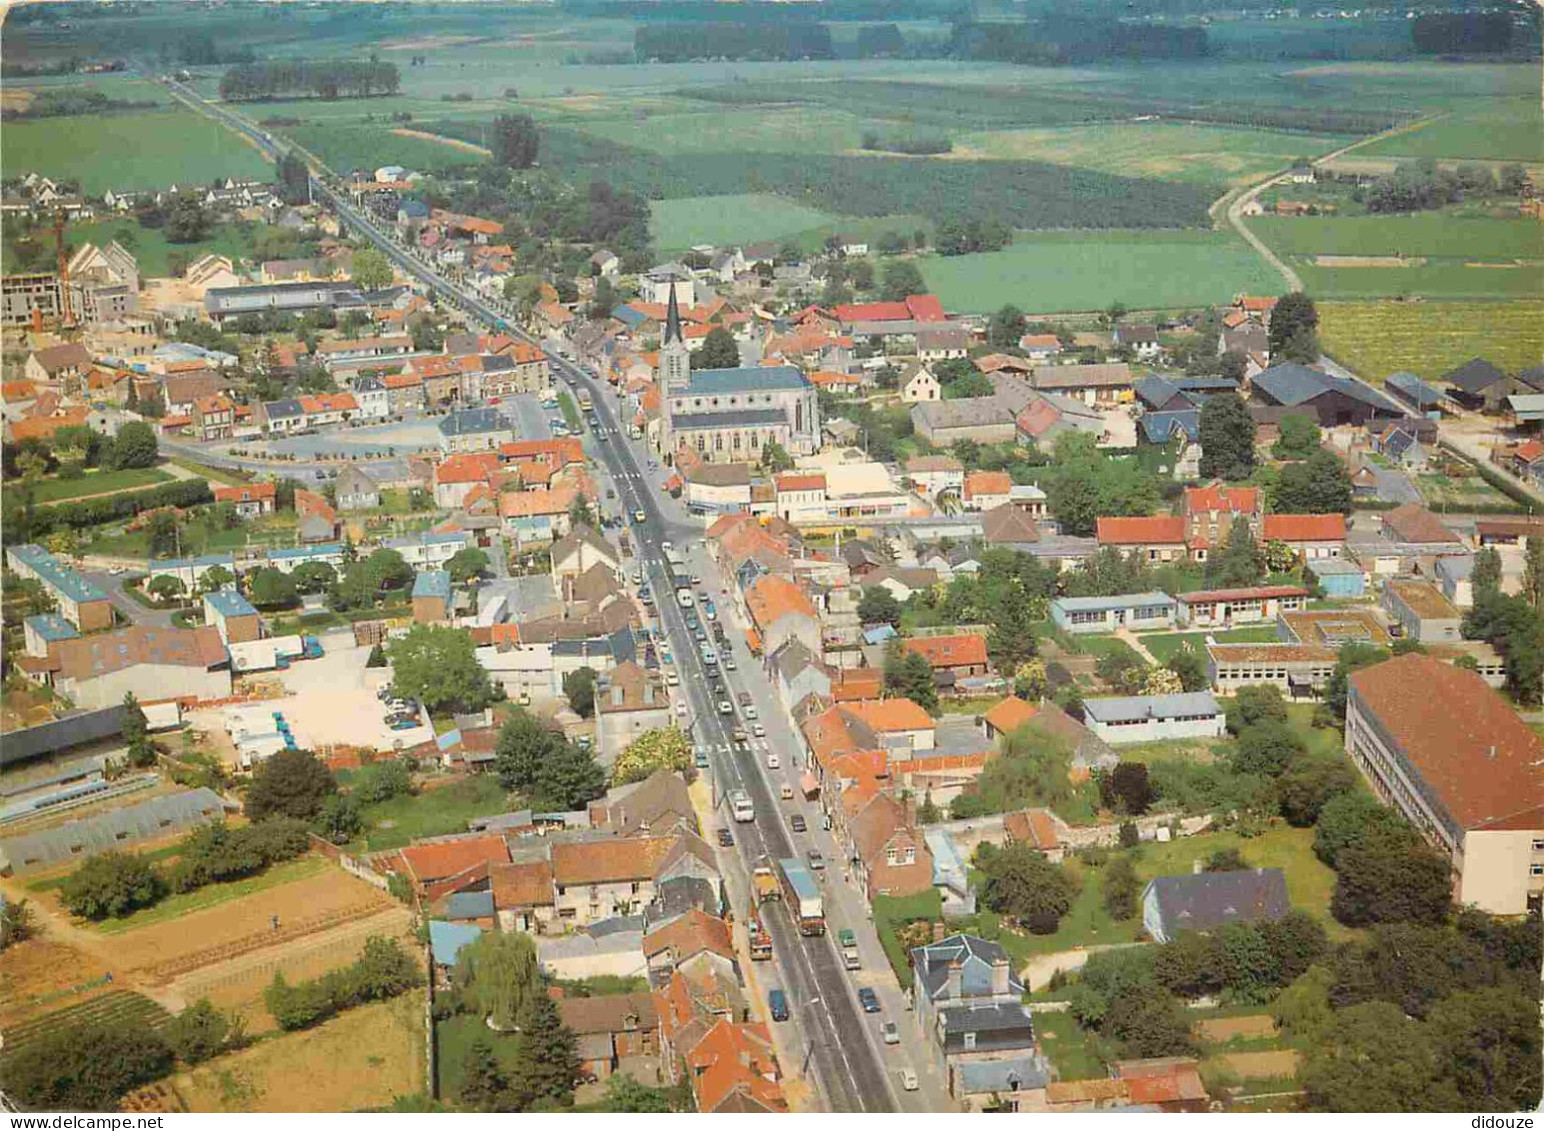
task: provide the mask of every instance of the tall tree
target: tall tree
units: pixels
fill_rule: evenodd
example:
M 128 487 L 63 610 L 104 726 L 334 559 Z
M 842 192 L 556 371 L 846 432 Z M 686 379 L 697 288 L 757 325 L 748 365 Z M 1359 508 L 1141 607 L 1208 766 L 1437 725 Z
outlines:
M 1486 546 L 1475 552 L 1471 578 L 1471 583 L 1474 596 L 1477 601 L 1482 599 L 1487 595 L 1493 595 L 1499 592 L 1502 576 L 1502 564 L 1499 552 L 1494 546 Z
M 354 252 L 352 256 L 351 273 L 353 281 L 363 292 L 378 291 L 390 285 L 394 278 L 391 264 L 383 253 L 372 248 L 365 248 Z
M 1292 292 L 1280 297 L 1271 313 L 1268 331 L 1268 347 L 1273 361 L 1286 360 L 1301 362 L 1317 361 L 1320 351 L 1317 336 L 1318 315 L 1314 301 L 1303 292 Z
M 1315 514 L 1350 513 L 1352 493 L 1349 473 L 1345 464 L 1332 453 L 1319 449 L 1302 462 L 1290 463 L 1283 467 L 1272 492 L 1273 508 L 1277 513 L 1311 513 Z
M 589 718 L 593 716 L 595 708 L 595 694 L 597 674 L 593 668 L 583 666 L 563 676 L 562 683 L 563 691 L 569 702 L 569 706 L 582 718 Z
M 864 624 L 874 624 L 887 623 L 894 625 L 899 622 L 902 614 L 902 605 L 889 590 L 882 586 L 870 586 L 863 589 L 863 594 L 858 606 L 859 619 Z
M 1429 1029 L 1407 1017 L 1400 1008 L 1387 1002 L 1370 1002 L 1335 1012 L 1334 1023 L 1324 1031 L 1324 1043 L 1312 1047 L 1302 1079 L 1308 1107 L 1314 1111 L 1365 1112 L 1456 1111 L 1464 1107 L 1451 1082 L 1443 1078 Z
M 518 169 L 530 168 L 535 162 L 539 151 L 540 134 L 532 118 L 525 114 L 511 114 L 497 116 L 492 123 L 491 147 L 494 162 L 501 166 Z
M 516 1070 L 511 1081 L 511 1091 L 517 1098 L 521 1109 L 561 1107 L 571 1106 L 581 1067 L 577 1054 L 575 1036 L 562 1022 L 555 1002 L 543 992 L 529 1000 L 521 1017 Z
M 416 699 L 432 711 L 452 707 L 467 711 L 481 710 L 492 699 L 493 691 L 487 671 L 476 659 L 474 643 L 467 631 L 449 626 L 414 625 L 405 637 L 387 645 L 387 654 L 393 669 L 392 686 L 398 694 Z
M 737 368 L 741 363 L 739 348 L 729 330 L 721 326 L 716 326 L 709 330 L 700 347 L 692 353 L 690 360 L 692 369 L 700 369 L 704 370 Z
M 1072 883 L 1063 869 L 1047 860 L 1042 853 L 1027 845 L 1011 844 L 978 860 L 978 865 L 985 877 L 981 887 L 981 898 L 984 905 L 993 910 L 1012 917 L 1036 933 L 1053 934 L 1059 920 L 1070 910 L 1074 892 Z
M 1220 588 L 1257 586 L 1266 574 L 1264 556 L 1255 539 L 1254 532 L 1247 519 L 1241 516 L 1234 519 L 1225 544 L 1207 559 L 1205 574 L 1208 584 Z
M 462 1108 L 475 1112 L 498 1112 L 509 1104 L 509 1082 L 487 1039 L 480 1035 L 467 1048 L 461 1060 L 458 1098 Z
M 1202 449 L 1199 470 L 1202 478 L 1244 479 L 1250 475 L 1255 465 L 1255 423 L 1242 399 L 1235 394 L 1220 394 L 1207 398 L 1201 410 L 1199 424 L 1199 438 Z
M 1015 348 L 1026 332 L 1027 321 L 1022 311 L 1011 305 L 1005 305 L 992 315 L 988 323 L 987 332 L 988 344 L 997 349 Z
M 1544 609 L 1544 537 L 1532 536 L 1525 539 L 1525 559 L 1521 595 L 1536 609 Z
M 883 268 L 880 296 L 884 301 L 901 301 L 911 295 L 923 293 L 925 289 L 925 283 L 917 266 L 909 260 L 891 260 Z
M 520 932 L 486 932 L 458 952 L 451 979 L 466 1006 L 498 1030 L 505 1032 L 514 1030 L 533 999 L 545 994 L 540 965 L 530 936 Z
M 892 641 L 887 649 L 883 670 L 885 691 L 891 695 L 909 698 L 931 713 L 937 709 L 938 699 L 936 683 L 931 666 L 922 654 L 904 648 L 899 638 Z
M 337 784 L 330 770 L 309 750 L 283 750 L 260 763 L 247 790 L 245 804 L 247 816 L 256 822 L 271 817 L 289 817 L 308 820 L 319 813 L 326 798 L 337 791 Z
M 1036 655 L 1036 640 L 1029 608 L 1029 598 L 1020 582 L 1016 578 L 1011 581 L 997 605 L 996 612 L 988 637 L 988 653 L 999 672 L 1014 672 L 1021 663 Z
M 134 694 L 128 691 L 123 702 L 124 713 L 122 727 L 122 738 L 125 744 L 129 763 L 137 767 L 148 767 L 155 763 L 156 751 L 149 737 L 148 721 Z

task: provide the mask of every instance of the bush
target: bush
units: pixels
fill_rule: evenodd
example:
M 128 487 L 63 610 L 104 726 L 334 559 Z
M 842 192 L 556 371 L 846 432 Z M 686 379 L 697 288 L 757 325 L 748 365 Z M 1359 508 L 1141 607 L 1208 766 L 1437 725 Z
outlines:
M 132 1089 L 162 1077 L 173 1068 L 173 1053 L 162 1036 L 142 1025 L 107 1024 L 48 1029 L 40 1037 L 25 1044 L 7 1059 L 5 1077 L 7 1093 L 29 1108 L 47 1111 L 116 1111 L 120 1099 Z
M 196 1065 L 229 1048 L 243 1044 L 245 1034 L 239 1016 L 222 1014 L 206 999 L 200 999 L 170 1021 L 163 1031 L 163 1035 L 177 1059 L 188 1065 Z
M 188 892 L 211 883 L 226 882 L 256 874 L 272 864 L 301 855 L 309 848 L 309 842 L 305 822 L 291 819 L 278 819 L 237 829 L 219 823 L 198 830 L 184 841 L 183 850 L 168 878 L 172 889 L 179 892 Z
M 413 959 L 395 939 L 373 936 L 367 940 L 361 957 L 349 967 L 331 971 L 319 978 L 290 986 L 279 972 L 264 993 L 264 1003 L 282 1030 L 292 1030 L 309 1027 L 354 1006 L 398 996 L 420 982 L 419 971 Z
M 143 511 L 172 506 L 184 508 L 213 502 L 213 493 L 206 479 L 186 479 L 138 491 L 122 493 L 37 508 L 29 535 L 34 538 L 63 529 L 78 529 L 126 519 Z
M 140 908 L 152 905 L 164 895 L 166 889 L 164 880 L 151 864 L 138 857 L 117 852 L 108 852 L 88 860 L 64 882 L 59 892 L 65 905 L 73 914 L 96 920 L 125 916 Z

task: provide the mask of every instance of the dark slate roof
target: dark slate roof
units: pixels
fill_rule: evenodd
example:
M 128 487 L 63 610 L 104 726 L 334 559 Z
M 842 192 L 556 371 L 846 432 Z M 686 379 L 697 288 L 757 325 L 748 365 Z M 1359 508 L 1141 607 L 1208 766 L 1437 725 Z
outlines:
M 672 428 L 678 431 L 686 431 L 738 427 L 774 425 L 786 422 L 787 417 L 784 411 L 774 408 L 758 408 L 709 413 L 674 414 L 671 419 Z
M 1544 364 L 1521 371 L 1517 376 L 1519 381 L 1538 392 L 1544 392 Z
M 1147 413 L 1138 420 L 1144 439 L 1152 443 L 1159 444 L 1166 443 L 1173 438 L 1177 430 L 1185 435 L 1188 440 L 1199 440 L 1199 409 Z
M 766 391 L 809 388 L 809 379 L 798 369 L 792 366 L 743 366 L 734 368 L 692 371 L 686 392 L 676 395 L 694 396 L 731 394 L 752 391 Z
M 475 408 L 454 412 L 441 419 L 438 425 L 438 429 L 442 435 L 447 436 L 488 433 L 502 430 L 508 427 L 496 409 L 486 408 Z
M 655 898 L 644 909 L 646 930 L 651 931 L 695 909 L 703 911 L 717 918 L 723 909 L 717 886 L 710 880 L 697 876 L 675 876 L 663 881 L 657 886 Z
M 1136 396 L 1151 408 L 1161 408 L 1181 392 L 1177 383 L 1163 377 L 1153 375 L 1136 380 L 1133 387 Z
M 993 964 L 1000 960 L 1010 962 L 1009 986 L 1011 993 L 1022 994 L 1025 988 L 1011 969 L 1011 960 L 1000 944 L 971 935 L 960 934 L 912 951 L 912 960 L 916 981 L 931 1000 L 946 1001 L 950 965 L 956 961 L 962 964 L 960 984 L 962 1000 L 991 995 Z
M 1281 919 L 1291 910 L 1283 872 L 1277 868 L 1158 877 L 1146 889 L 1156 897 L 1161 920 L 1170 935 L 1183 930 L 1211 930 L 1229 923 Z
M 1285 362 L 1270 367 L 1254 377 L 1253 387 L 1283 406 L 1294 407 L 1305 404 L 1325 392 L 1335 391 L 1385 412 L 1402 412 L 1391 402 L 1357 382 L 1318 371 L 1294 362 Z
M 974 1033 L 973 1049 L 977 1051 L 997 1051 L 1011 1049 L 1032 1050 L 1034 1045 L 1033 1017 L 1022 1003 L 973 1004 L 940 1008 L 938 1016 L 945 1052 L 964 1051 L 966 1033 Z
M 493 892 L 489 891 L 475 891 L 473 892 L 455 892 L 447 897 L 445 915 L 448 920 L 467 920 L 481 918 L 491 918 L 495 913 Z
M 1478 394 L 1495 384 L 1506 379 L 1506 373 L 1485 358 L 1476 357 L 1466 362 L 1443 376 L 1442 380 L 1470 394 Z
M 1402 458 L 1417 441 L 1414 433 L 1401 428 L 1393 431 L 1382 443 L 1382 448 L 1384 453 L 1396 459 Z
M 288 398 L 265 403 L 265 412 L 270 419 L 282 418 L 301 417 L 305 416 L 305 411 L 298 399 Z
M 1413 374 L 1406 372 L 1397 372 L 1386 378 L 1385 385 L 1388 389 L 1421 410 L 1436 407 L 1444 398 L 1442 393 Z

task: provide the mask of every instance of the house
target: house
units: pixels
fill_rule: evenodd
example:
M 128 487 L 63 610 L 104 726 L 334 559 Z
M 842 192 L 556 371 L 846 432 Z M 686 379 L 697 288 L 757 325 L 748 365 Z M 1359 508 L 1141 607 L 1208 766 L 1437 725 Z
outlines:
M 764 1024 L 721 1020 L 705 1033 L 685 1058 L 697 1111 L 707 1113 L 780 1113 L 789 1110 L 780 1086 L 781 1075 L 770 1033 Z
M 910 457 L 903 466 L 905 474 L 912 482 L 915 489 L 928 498 L 934 498 L 947 491 L 961 491 L 964 485 L 964 469 L 960 461 L 949 455 L 926 455 Z
M 1028 383 L 1031 390 L 1047 394 L 1057 394 L 1089 406 L 1119 404 L 1132 398 L 1133 375 L 1129 365 L 1122 362 L 1113 363 L 1039 366 L 1030 371 Z M 1000 374 L 995 376 L 994 384 L 1003 379 Z
M 1060 863 L 1065 855 L 1064 834 L 1070 830 L 1068 825 L 1049 809 L 1041 808 L 1030 808 L 1004 814 L 1002 825 L 1005 845 L 1020 844 L 1035 849 L 1053 863 Z
M 1140 629 L 1155 628 L 1171 628 L 1175 625 L 1177 604 L 1174 598 L 1159 590 L 1111 597 L 1054 597 L 1049 605 L 1051 619 L 1061 629 L 1076 634 L 1113 631 L 1121 627 Z
M 941 387 L 936 377 L 928 367 L 919 362 L 910 368 L 909 374 L 903 374 L 900 392 L 902 404 L 914 404 L 929 402 L 938 402 L 941 398 Z
M 23 368 L 23 378 L 41 385 L 78 385 L 92 366 L 93 360 L 89 351 L 77 341 L 35 349 L 27 355 Z
M 606 1080 L 629 1060 L 658 1056 L 658 1018 L 651 993 L 646 992 L 629 992 L 586 997 L 562 997 L 557 1004 L 562 1024 L 574 1034 L 581 1072 L 586 1079 L 597 1081 Z
M 1010 475 L 1004 471 L 974 471 L 965 476 L 961 501 L 965 510 L 982 511 L 990 510 L 1009 502 L 1013 484 Z
M 687 844 L 686 852 L 697 861 L 697 870 L 715 876 L 711 850 L 697 838 L 686 833 L 660 837 L 616 837 L 593 841 L 553 843 L 551 852 L 556 914 L 560 925 L 570 929 L 613 916 L 634 914 L 654 897 L 656 878 L 662 875 L 662 867 Z
M 411 594 L 413 621 L 418 624 L 443 624 L 449 621 L 452 589 L 450 574 L 443 570 L 424 570 L 417 573 Z
M 916 403 L 910 411 L 915 431 L 935 447 L 946 448 L 964 438 L 984 444 L 1006 443 L 1015 439 L 1017 432 L 1016 414 L 995 396 Z
M 1180 595 L 1177 599 L 1179 625 L 1206 628 L 1228 628 L 1238 624 L 1272 621 L 1283 611 L 1297 611 L 1307 607 L 1308 590 L 1300 586 L 1283 585 L 1197 591 Z
M 607 249 L 603 248 L 597 250 L 588 258 L 592 276 L 613 279 L 619 276 L 621 268 L 621 261 L 619 257 Z
M 499 514 L 502 528 L 515 542 L 517 548 L 553 542 L 569 532 L 571 523 L 569 511 L 580 494 L 574 487 L 520 491 L 505 491 L 499 497 Z
M 1025 334 L 1020 339 L 1018 344 L 1029 363 L 1042 364 L 1053 361 L 1062 351 L 1060 339 L 1054 334 Z M 1031 367 L 1027 365 L 1023 371 L 1028 372 Z M 998 358 L 1003 355 L 991 355 Z M 989 371 L 983 367 L 983 372 Z
M 671 704 L 663 677 L 657 669 L 647 669 L 629 660 L 597 678 L 594 701 L 597 759 L 604 765 L 610 766 L 625 748 L 648 732 L 669 727 L 672 723 Z
M 241 517 L 249 519 L 274 512 L 276 507 L 277 483 L 270 481 L 264 481 L 236 486 L 216 486 L 213 490 L 215 503 L 230 503 Z
M 110 628 L 114 622 L 113 606 L 105 591 L 39 545 L 26 543 L 7 547 L 5 551 L 6 564 L 20 579 L 37 581 L 56 605 L 58 613 L 84 634 Z
M 544 933 L 556 921 L 551 862 L 544 858 L 532 861 L 501 862 L 495 861 L 489 864 L 488 876 L 500 930 L 517 930 L 532 934 Z
M 1117 348 L 1130 350 L 1138 360 L 1150 362 L 1157 359 L 1163 352 L 1156 327 L 1150 324 L 1118 324 L 1113 331 L 1113 341 Z
M 1274 922 L 1286 916 L 1291 909 L 1284 875 L 1280 868 L 1262 868 L 1228 872 L 1200 872 L 1183 876 L 1160 876 L 1149 882 L 1142 895 L 1141 903 L 1144 929 L 1156 943 L 1166 943 L 1185 931 L 1208 932 L 1233 923 Z
M 1005 1080 L 1014 1071 L 1025 1073 L 1022 1082 L 1040 1088 L 1050 1079 L 1050 1068 L 1039 1055 L 1032 1015 L 1021 1001 L 1026 989 L 1015 975 L 1008 955 L 1001 944 L 963 933 L 911 950 L 914 1014 L 917 1031 L 942 1074 L 951 1097 L 962 1101 L 967 1094 L 981 1095 L 971 1083 L 974 1074 L 1003 1069 L 1006 1093 L 1014 1093 L 1019 1085 Z
M 1451 857 L 1456 901 L 1498 915 L 1523 915 L 1544 894 L 1544 752 L 1539 739 L 1499 693 L 1486 686 L 1480 675 L 1414 652 L 1352 673 L 1349 680 L 1345 750 L 1378 796 L 1404 814 L 1427 841 Z
M 907 758 L 919 752 L 933 750 L 936 740 L 936 723 L 926 710 L 909 698 L 894 697 L 883 699 L 866 699 L 843 703 L 833 709 L 849 724 L 856 723 L 860 731 L 873 737 L 873 748 L 886 750 L 895 758 Z
M 795 638 L 771 654 L 771 666 L 774 680 L 782 703 L 790 710 L 811 695 L 828 698 L 832 687 L 832 672 L 821 663 L 820 656 Z
M 883 588 L 899 601 L 904 602 L 916 593 L 931 591 L 940 579 L 936 570 L 926 568 L 898 566 L 886 564 L 866 573 L 861 579 L 863 588 Z
M 855 879 L 862 884 L 870 900 L 879 895 L 902 897 L 931 889 L 933 885 L 933 864 L 931 852 L 923 835 L 915 825 L 907 804 L 884 793 L 875 793 L 859 811 L 845 822 L 849 856 Z
M 712 967 L 723 976 L 732 977 L 736 974 L 736 956 L 728 924 L 722 919 L 701 909 L 693 908 L 645 935 L 642 948 L 648 966 L 651 983 L 660 984 L 667 981 L 675 971 L 684 970 L 690 975 L 705 966 Z
M 222 393 L 199 398 L 192 406 L 191 421 L 195 438 L 204 442 L 231 438 L 234 428 L 236 410 L 232 401 Z
M 381 504 L 380 487 L 368 473 L 350 463 L 340 470 L 335 485 L 338 510 L 348 511 L 378 508 Z
M 1165 695 L 1150 695 L 1085 699 L 1083 703 L 1084 721 L 1091 731 L 1113 745 L 1174 739 L 1223 737 L 1226 729 L 1224 711 L 1209 691 Z
M 1447 527 L 1437 515 L 1419 504 L 1407 503 L 1383 514 L 1381 524 L 1382 534 L 1403 556 L 1415 558 L 1467 553 L 1467 548 L 1459 536 Z
M 744 591 L 744 600 L 750 621 L 759 638 L 761 654 L 771 655 L 791 640 L 797 640 L 812 652 L 819 654 L 822 649 L 821 623 L 815 607 L 803 589 L 785 578 L 772 574 L 765 574 L 758 578 Z
M 510 862 L 508 845 L 502 835 L 474 834 L 450 836 L 421 841 L 398 849 L 393 870 L 404 876 L 419 894 L 432 899 L 457 888 L 458 884 L 487 879 L 492 867 Z
M 591 828 L 622 836 L 665 835 L 678 831 L 699 833 L 698 822 L 685 781 L 674 771 L 659 768 L 643 780 L 612 788 L 602 799 L 590 803 L 588 813 Z
M 1461 613 L 1441 591 L 1426 581 L 1411 579 L 1390 579 L 1384 586 L 1382 604 L 1389 615 L 1400 627 L 1404 636 L 1422 644 L 1452 643 L 1460 640 Z
M 552 545 L 550 552 L 552 576 L 555 582 L 584 575 L 598 564 L 615 576 L 621 567 L 619 551 L 593 526 L 582 523 Z
M 215 628 L 223 642 L 228 645 L 256 640 L 262 635 L 262 621 L 257 611 L 239 591 L 232 587 L 219 589 L 203 595 L 203 612 L 205 624 Z
M 129 692 L 142 702 L 173 698 L 199 701 L 228 698 L 232 687 L 228 652 L 217 628 L 210 626 L 188 629 L 133 627 L 62 641 L 51 645 L 47 659 L 22 668 L 83 709 L 99 709 L 120 704 Z
M 513 442 L 516 436 L 510 425 L 495 408 L 473 408 L 454 411 L 441 418 L 437 425 L 440 449 L 447 454 L 452 453 L 496 450 L 503 444 Z
M 986 675 L 990 668 L 985 637 L 973 632 L 905 638 L 901 643 L 905 653 L 921 655 L 927 660 L 934 673 L 935 680 L 952 687 L 959 678 Z
M 1493 363 L 1477 356 L 1444 374 L 1440 379 L 1449 386 L 1451 398 L 1464 408 L 1490 413 L 1500 412 L 1508 396 L 1519 391 L 1518 383 Z
M 1280 362 L 1253 376 L 1251 383 L 1251 397 L 1257 404 L 1282 406 L 1312 414 L 1321 426 L 1327 428 L 1344 425 L 1364 427 L 1374 420 L 1395 420 L 1406 416 L 1404 409 L 1385 396 L 1356 381 L 1322 372 L 1294 362 Z

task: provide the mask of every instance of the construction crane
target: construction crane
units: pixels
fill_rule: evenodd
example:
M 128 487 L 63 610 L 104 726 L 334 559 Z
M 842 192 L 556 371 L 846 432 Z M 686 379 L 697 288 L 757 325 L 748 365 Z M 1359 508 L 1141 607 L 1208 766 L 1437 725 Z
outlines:
M 74 315 L 64 234 L 66 218 L 62 208 L 55 211 L 53 228 L 57 254 L 57 273 L 60 290 L 61 316 L 61 325 L 66 328 L 74 327 L 76 320 Z

